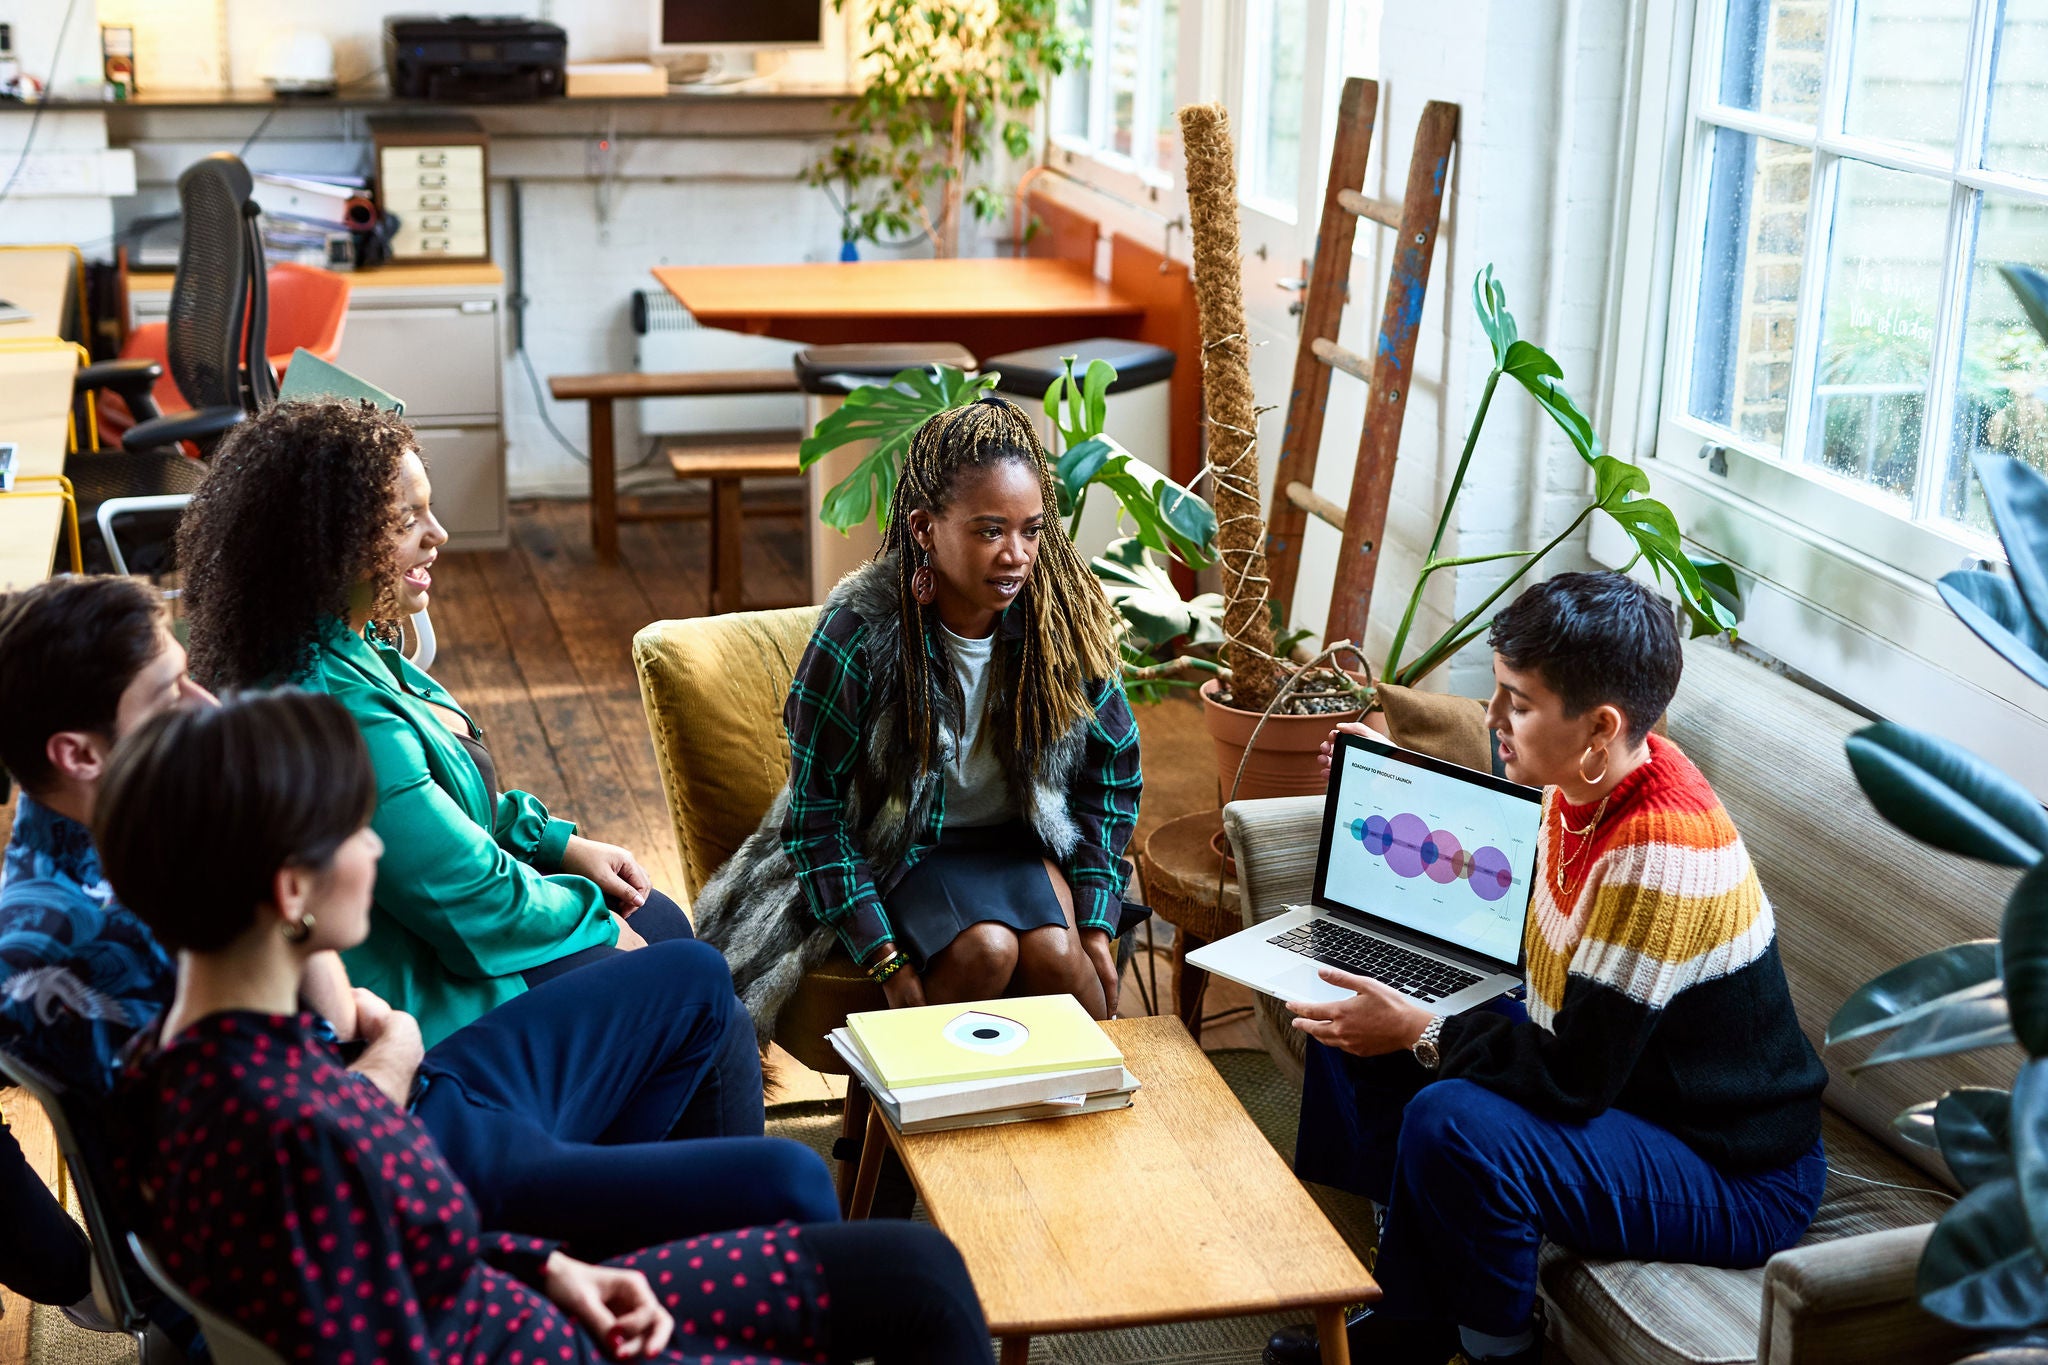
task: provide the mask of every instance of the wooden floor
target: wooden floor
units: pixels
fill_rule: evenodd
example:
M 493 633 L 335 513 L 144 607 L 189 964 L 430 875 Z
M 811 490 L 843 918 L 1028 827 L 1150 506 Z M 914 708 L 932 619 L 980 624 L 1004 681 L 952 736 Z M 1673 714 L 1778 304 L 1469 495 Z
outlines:
M 503 784 L 536 793 L 588 835 L 633 849 L 659 888 L 681 890 L 681 867 L 631 662 L 631 637 L 650 621 L 703 614 L 708 598 L 708 525 L 701 520 L 622 524 L 620 563 L 600 565 L 591 552 L 585 503 L 546 501 L 513 505 L 511 547 L 505 551 L 444 553 L 436 567 L 431 611 L 439 640 L 434 672 L 484 728 Z M 1186 698 L 1139 710 L 1146 784 L 1139 830 L 1215 803 L 1215 768 L 1196 702 Z M 744 551 L 747 591 L 757 601 L 795 601 L 807 596 L 803 527 L 786 517 L 749 517 Z M 1219 980 L 1207 992 L 1206 1009 L 1220 1020 L 1204 1032 L 1205 1048 L 1258 1047 L 1255 1031 L 1243 1014 L 1249 993 Z M 55 1177 L 55 1154 L 46 1123 L 20 1091 L 0 1093 L 0 1111 L 47 1177 Z M 843 1095 L 845 1081 L 809 1071 L 784 1054 L 771 1057 L 779 1101 Z M 1121 1013 L 1140 1014 L 1153 977 L 1173 1009 L 1170 955 L 1162 951 L 1154 964 L 1142 952 L 1125 977 Z M 0 1291 L 0 1365 L 19 1365 L 27 1354 L 28 1305 Z M 11 822 L 11 808 L 0 804 L 0 821 Z

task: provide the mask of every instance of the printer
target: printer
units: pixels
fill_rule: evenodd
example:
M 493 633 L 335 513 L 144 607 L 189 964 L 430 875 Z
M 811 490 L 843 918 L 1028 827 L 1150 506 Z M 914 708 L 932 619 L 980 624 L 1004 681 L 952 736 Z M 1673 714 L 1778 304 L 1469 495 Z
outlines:
M 394 97 L 454 101 L 514 101 L 560 97 L 565 93 L 566 35 L 561 26 L 517 16 L 443 16 L 393 15 L 385 20 L 385 67 Z

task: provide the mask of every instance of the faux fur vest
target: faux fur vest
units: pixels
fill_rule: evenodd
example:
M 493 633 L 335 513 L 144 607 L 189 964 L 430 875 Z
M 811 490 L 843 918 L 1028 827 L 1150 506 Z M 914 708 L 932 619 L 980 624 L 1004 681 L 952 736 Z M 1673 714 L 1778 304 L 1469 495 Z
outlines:
M 848 793 L 846 824 L 885 895 L 901 878 L 915 840 L 927 827 L 943 788 L 943 772 L 935 768 L 919 775 L 915 758 L 896 733 L 901 649 L 930 647 L 927 641 L 906 639 L 893 555 L 866 564 L 843 579 L 826 599 L 825 613 L 841 607 L 868 626 L 859 651 L 868 683 L 861 758 Z M 764 1045 L 804 973 L 822 962 L 832 950 L 836 934 L 813 915 L 783 840 L 791 792 L 786 782 L 759 825 L 698 894 L 692 905 L 696 934 L 725 954 L 738 992 Z M 1056 859 L 1070 856 L 1082 834 L 1071 812 L 1069 787 L 1085 755 L 1089 722 L 1084 717 L 1042 755 L 1036 775 L 1010 773 L 1018 808 Z M 961 703 L 950 667 L 931 669 L 933 714 L 939 718 L 942 743 L 949 744 L 959 728 Z M 1014 695 L 1014 649 L 998 648 L 991 706 L 1008 706 Z M 1002 619 L 1007 623 L 1029 606 L 1021 600 Z

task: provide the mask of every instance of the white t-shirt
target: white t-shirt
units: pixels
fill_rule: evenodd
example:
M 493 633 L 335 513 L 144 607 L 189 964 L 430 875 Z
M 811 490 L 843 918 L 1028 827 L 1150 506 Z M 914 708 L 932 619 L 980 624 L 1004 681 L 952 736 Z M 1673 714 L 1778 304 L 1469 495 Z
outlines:
M 992 726 L 986 723 L 989 677 L 995 634 L 979 639 L 962 638 L 940 624 L 941 636 L 950 657 L 964 702 L 963 731 L 951 748 L 944 752 L 946 827 L 974 827 L 1000 824 L 1014 817 L 1015 810 L 1005 765 L 997 748 Z

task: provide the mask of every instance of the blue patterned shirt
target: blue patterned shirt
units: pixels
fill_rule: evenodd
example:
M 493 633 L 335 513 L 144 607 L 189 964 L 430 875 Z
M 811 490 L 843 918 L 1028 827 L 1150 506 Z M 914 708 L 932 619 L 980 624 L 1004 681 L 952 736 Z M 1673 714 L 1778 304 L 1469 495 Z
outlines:
M 87 828 L 20 793 L 12 835 L 0 871 L 0 1046 L 68 1086 L 89 1086 L 96 1094 L 110 1091 L 117 1069 L 117 1055 L 138 1030 L 153 1024 L 170 1003 L 176 982 L 174 962 L 139 918 L 115 900 Z

